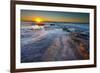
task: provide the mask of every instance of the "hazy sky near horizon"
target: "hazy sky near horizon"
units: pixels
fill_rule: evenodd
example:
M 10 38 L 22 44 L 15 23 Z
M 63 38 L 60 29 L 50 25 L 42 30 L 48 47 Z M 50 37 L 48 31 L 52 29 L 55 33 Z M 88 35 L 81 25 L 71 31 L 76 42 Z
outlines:
M 21 10 L 21 21 L 35 21 L 36 18 L 41 18 L 43 22 L 44 21 L 58 22 L 72 22 L 85 23 L 89 23 L 89 13 L 81 13 L 77 12 L 79 13 L 73 12 L 65 12 L 51 11 L 45 11 L 31 10 Z

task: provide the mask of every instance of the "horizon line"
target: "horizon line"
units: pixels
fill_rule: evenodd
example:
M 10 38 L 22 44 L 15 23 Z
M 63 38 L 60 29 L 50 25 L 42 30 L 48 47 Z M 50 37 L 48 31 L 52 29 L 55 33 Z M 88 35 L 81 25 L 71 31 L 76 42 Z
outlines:
M 40 23 L 51 22 L 57 23 L 55 22 L 62 23 L 80 23 L 89 24 L 89 22 L 69 22 L 57 21 L 43 21 Z M 25 20 L 21 21 L 22 22 L 32 22 L 36 23 L 36 21 L 23 21 Z

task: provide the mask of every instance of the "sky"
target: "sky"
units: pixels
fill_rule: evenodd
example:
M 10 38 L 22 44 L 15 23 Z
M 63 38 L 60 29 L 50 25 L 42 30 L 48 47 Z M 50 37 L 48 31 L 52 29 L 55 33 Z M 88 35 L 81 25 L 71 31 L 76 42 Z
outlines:
M 39 20 L 43 22 L 71 22 L 84 23 L 89 23 L 89 13 L 81 13 L 77 12 L 79 13 L 73 12 L 65 12 L 51 11 L 44 11 L 30 10 L 21 10 L 21 21 L 31 21 L 35 22 L 33 21 Z

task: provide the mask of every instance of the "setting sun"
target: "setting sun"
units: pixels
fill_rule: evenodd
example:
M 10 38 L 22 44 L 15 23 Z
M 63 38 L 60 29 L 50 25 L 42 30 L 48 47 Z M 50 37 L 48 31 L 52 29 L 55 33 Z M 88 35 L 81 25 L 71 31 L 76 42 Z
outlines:
M 42 22 L 44 20 L 40 18 L 36 18 L 35 21 L 38 23 Z

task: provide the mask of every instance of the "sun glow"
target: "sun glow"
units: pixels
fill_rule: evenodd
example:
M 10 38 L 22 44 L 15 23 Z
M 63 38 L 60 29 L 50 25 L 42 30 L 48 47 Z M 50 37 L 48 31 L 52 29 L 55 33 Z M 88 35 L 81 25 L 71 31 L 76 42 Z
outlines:
M 41 18 L 37 18 L 34 20 L 38 23 L 40 23 L 44 20 Z

